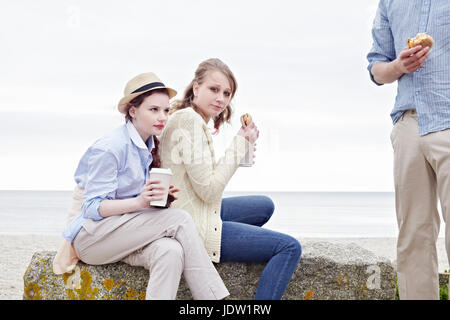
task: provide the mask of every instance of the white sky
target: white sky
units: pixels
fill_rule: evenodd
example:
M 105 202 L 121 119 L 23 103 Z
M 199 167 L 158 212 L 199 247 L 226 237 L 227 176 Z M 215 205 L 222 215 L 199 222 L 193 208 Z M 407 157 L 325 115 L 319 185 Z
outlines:
M 396 85 L 377 87 L 369 80 L 366 57 L 372 42 L 370 31 L 378 0 L 264 1 L 184 1 L 180 0 L 164 1 L 4 1 L 0 14 L 0 137 L 0 189 L 70 190 L 74 187 L 73 173 L 82 154 L 93 141 L 124 122 L 116 107 L 126 82 L 139 73 L 153 71 L 166 83 L 182 93 L 200 62 L 211 57 L 218 57 L 228 64 L 237 78 L 239 87 L 234 104 L 236 112 L 232 126 L 226 126 L 215 140 L 218 155 L 238 130 L 238 116 L 245 112 L 251 113 L 260 130 L 255 167 L 240 168 L 227 187 L 227 191 L 393 191 L 392 166 L 392 150 L 389 138 L 392 125 L 389 115 L 394 102 Z

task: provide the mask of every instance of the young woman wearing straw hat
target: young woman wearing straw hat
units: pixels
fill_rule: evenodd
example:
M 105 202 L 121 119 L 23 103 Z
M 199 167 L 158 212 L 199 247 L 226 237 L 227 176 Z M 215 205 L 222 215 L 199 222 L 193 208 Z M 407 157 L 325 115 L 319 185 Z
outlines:
M 187 88 L 181 100 L 174 103 L 169 120 L 161 137 L 161 160 L 164 167 L 170 168 L 173 172 L 173 182 L 183 189 L 183 193 L 173 203 L 173 207 L 182 208 L 191 214 L 209 255 L 213 262 L 233 261 L 238 262 L 267 262 L 256 291 L 255 299 L 281 299 L 301 256 L 301 246 L 296 239 L 284 234 L 261 228 L 270 218 L 274 209 L 273 200 L 264 196 L 254 196 L 221 198 L 226 185 L 238 167 L 247 150 L 253 147 L 259 133 L 254 123 L 240 129 L 222 158 L 216 162 L 212 142 L 212 136 L 207 125 L 210 120 L 214 121 L 214 126 L 217 131 L 223 123 L 231 118 L 232 110 L 230 104 L 238 86 L 233 74 L 228 67 L 218 59 L 210 59 L 201 63 L 195 73 L 195 77 Z
M 154 73 L 144 73 L 135 77 L 128 82 L 118 106 L 119 111 L 125 115 L 126 123 L 112 132 L 96 141 L 86 152 L 81 159 L 75 173 L 76 186 L 70 220 L 63 233 L 64 240 L 54 260 L 53 271 L 58 274 L 71 271 L 79 259 L 88 264 L 98 265 L 116 262 L 121 260 L 132 265 L 146 267 L 150 274 L 145 299 L 175 299 L 181 275 L 183 273 L 194 299 L 222 299 L 229 294 L 208 256 L 190 215 L 181 209 L 151 207 L 149 202 L 162 199 L 161 195 L 164 188 L 158 180 L 149 180 L 149 172 L 156 167 L 160 167 L 160 160 L 158 150 L 159 143 L 157 138 L 167 122 L 169 109 L 169 99 L 176 95 L 176 91 L 164 85 Z M 170 185 L 167 208 L 175 198 L 174 193 L 179 191 Z

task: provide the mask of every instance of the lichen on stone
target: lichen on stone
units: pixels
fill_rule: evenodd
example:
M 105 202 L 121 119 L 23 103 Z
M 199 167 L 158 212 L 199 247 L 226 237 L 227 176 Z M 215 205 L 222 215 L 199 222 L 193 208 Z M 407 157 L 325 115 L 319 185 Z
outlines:
M 93 288 L 91 287 L 92 283 L 92 278 L 90 274 L 87 270 L 81 270 L 80 274 L 81 282 L 81 286 L 78 290 L 77 288 L 73 289 L 66 289 L 66 293 L 69 298 L 73 300 L 96 300 L 98 294 L 99 288 L 95 287 Z
M 42 300 L 41 294 L 40 293 L 40 289 L 39 285 L 34 282 L 29 282 L 31 283 L 28 283 L 24 291 L 25 295 L 26 296 L 28 300 Z
M 128 290 L 124 297 L 124 300 L 137 300 L 137 290 L 135 289 L 128 289 Z
M 314 292 L 313 290 L 309 290 L 305 293 L 304 298 L 304 300 L 309 300 L 314 296 Z
M 145 300 L 146 294 L 145 290 L 142 290 L 138 296 L 138 291 L 135 289 L 128 289 L 127 293 L 124 296 L 124 300 Z
M 104 278 L 103 284 L 105 287 L 107 291 L 111 291 L 115 284 L 113 279 L 109 278 L 105 279 Z

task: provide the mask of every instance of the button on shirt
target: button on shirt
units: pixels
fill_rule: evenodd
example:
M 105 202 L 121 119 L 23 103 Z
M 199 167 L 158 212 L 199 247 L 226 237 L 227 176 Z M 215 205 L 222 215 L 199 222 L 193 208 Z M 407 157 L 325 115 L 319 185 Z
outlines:
M 419 131 L 420 135 L 443 130 L 450 128 L 450 0 L 380 0 L 372 30 L 373 46 L 367 57 L 369 64 L 368 68 L 369 73 L 374 63 L 394 61 L 406 45 L 408 38 L 413 38 L 418 33 L 427 33 L 432 36 L 435 42 L 429 56 L 422 67 L 413 73 L 402 75 L 399 79 L 396 99 L 394 107 L 391 113 L 391 117 L 394 124 L 401 116 L 405 110 L 416 109 L 418 115 Z M 372 74 L 370 74 L 372 80 L 378 85 L 374 80 Z
M 144 185 L 148 179 L 149 173 L 149 167 L 153 159 L 150 151 L 155 147 L 152 135 L 145 143 L 130 120 L 128 122 L 95 142 L 86 152 L 81 159 L 75 173 L 75 180 L 79 187 L 85 189 L 84 193 L 80 215 L 73 219 L 63 232 L 63 237 L 72 242 L 86 219 L 100 220 L 104 218 L 97 211 L 101 202 L 106 199 L 115 199 L 136 197 L 140 194 Z

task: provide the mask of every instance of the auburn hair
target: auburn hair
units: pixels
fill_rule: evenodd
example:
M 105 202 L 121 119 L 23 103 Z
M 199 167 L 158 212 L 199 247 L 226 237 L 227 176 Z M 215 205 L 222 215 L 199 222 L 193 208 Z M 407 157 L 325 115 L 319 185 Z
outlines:
M 166 94 L 169 96 L 168 90 L 164 88 L 159 89 L 151 90 L 144 93 L 134 98 L 129 102 L 127 104 L 125 108 L 125 121 L 132 121 L 132 118 L 129 113 L 130 108 L 133 106 L 138 109 L 143 102 L 145 98 L 157 92 Z M 157 137 L 153 135 L 154 147 L 151 152 L 152 158 L 152 162 L 149 167 L 149 171 L 152 168 L 161 168 L 161 161 L 159 153 L 159 141 Z M 173 196 L 169 194 L 167 200 L 166 207 L 169 207 L 174 200 Z

